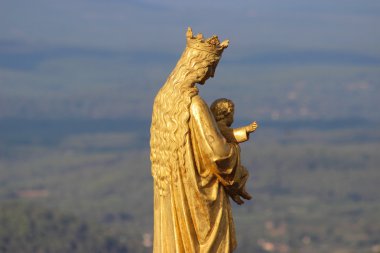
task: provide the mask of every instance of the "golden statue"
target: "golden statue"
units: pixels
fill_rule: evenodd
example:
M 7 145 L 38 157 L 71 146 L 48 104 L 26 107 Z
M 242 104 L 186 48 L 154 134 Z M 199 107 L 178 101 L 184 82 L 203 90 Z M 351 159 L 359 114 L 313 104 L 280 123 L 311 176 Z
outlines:
M 194 37 L 189 27 L 187 33 L 187 45 L 180 59 L 165 83 L 156 96 L 153 108 L 150 145 L 151 151 L 152 174 L 154 179 L 154 244 L 153 249 L 154 253 L 193 252 L 209 253 L 218 252 L 232 252 L 236 246 L 235 231 L 229 199 L 229 193 L 234 199 L 236 195 L 246 198 L 244 187 L 247 172 L 240 162 L 240 149 L 237 143 L 243 140 L 236 137 L 237 141 L 227 141 L 220 131 L 213 115 L 207 105 L 198 94 L 198 90 L 195 84 L 204 84 L 207 79 L 214 76 L 215 70 L 223 51 L 228 45 L 228 40 L 220 43 L 217 36 L 206 39 L 200 34 Z M 255 126 L 238 131 L 233 130 L 234 134 L 247 136 Z

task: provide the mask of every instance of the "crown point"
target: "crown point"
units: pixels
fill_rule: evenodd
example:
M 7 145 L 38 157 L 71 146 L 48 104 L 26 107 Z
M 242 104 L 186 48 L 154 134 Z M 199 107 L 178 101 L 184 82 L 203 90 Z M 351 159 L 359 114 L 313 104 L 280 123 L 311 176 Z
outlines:
M 188 27 L 186 35 L 187 38 L 192 38 L 193 37 L 193 33 L 191 27 Z
M 225 48 L 227 48 L 229 44 L 229 40 L 224 40 L 221 44 L 220 42 L 220 47 Z

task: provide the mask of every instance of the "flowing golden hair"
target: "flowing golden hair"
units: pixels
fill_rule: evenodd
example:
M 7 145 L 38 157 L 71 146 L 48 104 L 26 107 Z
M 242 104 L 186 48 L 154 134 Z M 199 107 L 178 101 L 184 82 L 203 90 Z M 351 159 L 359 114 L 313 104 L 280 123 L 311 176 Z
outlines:
M 217 63 L 220 57 L 209 52 L 188 47 L 187 46 L 181 57 L 165 83 L 156 96 L 153 107 L 150 144 L 151 150 L 150 157 L 152 165 L 152 175 L 154 178 L 154 183 L 162 196 L 166 194 L 169 184 L 177 182 L 177 175 L 179 171 L 186 169 L 185 159 L 186 153 L 186 142 L 189 132 L 190 108 L 192 97 L 198 94 L 198 90 L 195 85 L 199 76 L 213 64 Z

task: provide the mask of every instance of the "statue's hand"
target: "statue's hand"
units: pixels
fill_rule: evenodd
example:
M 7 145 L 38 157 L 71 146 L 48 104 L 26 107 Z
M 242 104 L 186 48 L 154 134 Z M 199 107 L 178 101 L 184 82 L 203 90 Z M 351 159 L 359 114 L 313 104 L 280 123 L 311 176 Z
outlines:
M 253 122 L 249 125 L 246 127 L 246 131 L 249 133 L 251 133 L 255 131 L 258 127 L 258 125 L 256 121 Z

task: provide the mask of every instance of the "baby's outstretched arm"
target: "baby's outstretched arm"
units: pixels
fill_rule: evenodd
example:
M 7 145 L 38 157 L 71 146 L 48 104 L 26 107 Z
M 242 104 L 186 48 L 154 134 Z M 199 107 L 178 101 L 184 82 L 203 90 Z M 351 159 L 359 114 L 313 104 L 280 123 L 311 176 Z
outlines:
M 253 122 L 245 127 L 246 130 L 248 134 L 254 132 L 258 127 L 258 125 L 256 121 Z

